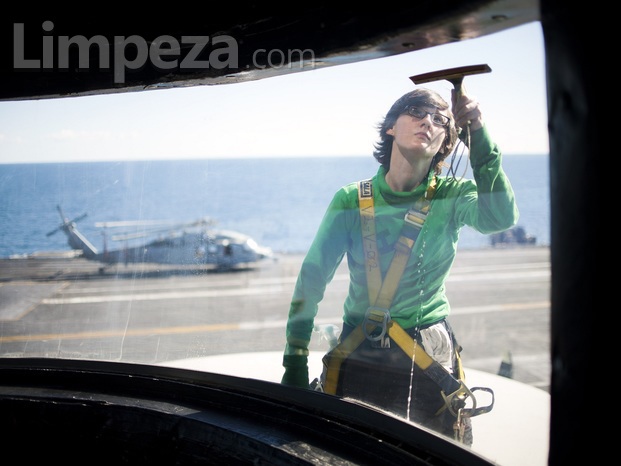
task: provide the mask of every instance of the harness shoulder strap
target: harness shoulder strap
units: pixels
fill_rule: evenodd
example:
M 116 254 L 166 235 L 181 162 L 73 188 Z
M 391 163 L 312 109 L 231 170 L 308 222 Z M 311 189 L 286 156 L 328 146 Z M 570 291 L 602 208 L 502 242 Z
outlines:
M 367 278 L 369 302 L 374 304 L 377 299 L 382 282 L 378 251 L 377 250 L 377 244 L 373 192 L 372 180 L 368 179 L 359 182 L 358 196 L 359 202 L 359 208 L 365 260 L 365 269 Z
M 434 176 L 429 184 L 424 196 L 418 199 L 406 214 L 400 236 L 395 246 L 395 252 L 389 268 L 383 280 L 381 274 L 375 224 L 375 218 L 372 180 L 364 180 L 359 182 L 359 204 L 362 232 L 369 300 L 372 306 L 382 309 L 388 310 L 398 287 L 401 277 L 409 259 L 410 253 L 427 217 L 433 197 L 436 191 L 436 177 Z

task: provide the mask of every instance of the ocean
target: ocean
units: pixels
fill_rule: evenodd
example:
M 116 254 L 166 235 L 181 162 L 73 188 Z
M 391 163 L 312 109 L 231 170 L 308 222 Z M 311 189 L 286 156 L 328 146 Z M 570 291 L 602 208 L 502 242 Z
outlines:
M 102 228 L 94 226 L 96 222 L 132 220 L 166 220 L 178 222 L 192 221 L 207 217 L 215 220 L 217 228 L 239 231 L 253 237 L 260 245 L 272 248 L 275 253 L 303 253 L 308 249 L 325 210 L 335 191 L 347 183 L 372 176 L 377 170 L 378 164 L 371 155 L 363 157 L 331 157 L 190 160 L 184 161 L 152 161 L 22 164 L 0 164 L 0 257 L 4 258 L 51 251 L 69 251 L 63 232 L 47 235 L 58 227 L 61 221 L 57 206 L 71 219 L 87 215 L 77 222 L 78 229 L 97 247 L 103 249 Z M 503 164 L 515 191 L 520 213 L 519 225 L 536 238 L 536 245 L 550 245 L 550 221 L 548 155 L 504 155 Z M 490 238 L 466 227 L 460 238 L 459 249 L 490 248 Z

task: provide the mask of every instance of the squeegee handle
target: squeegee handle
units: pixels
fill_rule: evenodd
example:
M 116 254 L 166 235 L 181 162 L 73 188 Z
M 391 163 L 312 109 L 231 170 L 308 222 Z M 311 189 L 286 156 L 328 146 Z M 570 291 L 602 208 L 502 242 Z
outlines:
M 461 76 L 453 78 L 447 79 L 454 87 L 455 91 L 455 103 L 461 98 L 464 89 L 463 84 L 464 76 Z M 466 124 L 465 128 L 459 128 L 457 131 L 461 133 L 462 129 L 470 130 L 470 126 L 471 122 L 469 120 Z
M 456 92 L 456 96 L 457 98 L 461 97 L 461 96 L 463 92 L 463 81 L 464 77 L 463 76 L 456 78 L 447 80 L 453 85 Z

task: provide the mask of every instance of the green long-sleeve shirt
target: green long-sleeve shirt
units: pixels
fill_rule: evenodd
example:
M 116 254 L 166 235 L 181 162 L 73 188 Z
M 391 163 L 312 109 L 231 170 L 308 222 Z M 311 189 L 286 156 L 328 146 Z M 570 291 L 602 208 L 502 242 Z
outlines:
M 485 234 L 506 230 L 517 223 L 518 213 L 512 188 L 501 166 L 501 153 L 484 128 L 471 134 L 470 158 L 475 180 L 437 177 L 437 189 L 428 215 L 412 251 L 390 309 L 390 317 L 406 329 L 439 321 L 450 313 L 450 305 L 445 292 L 445 282 L 454 260 L 460 231 L 466 225 Z M 358 183 L 354 182 L 343 187 L 336 192 L 321 222 L 316 235 L 302 264 L 293 295 L 286 332 L 287 340 L 286 354 L 305 354 L 308 348 L 319 304 L 338 267 L 346 254 L 350 277 L 349 293 L 344 303 L 343 321 L 353 326 L 360 325 L 369 306 L 358 198 Z M 372 179 L 375 209 L 376 234 L 382 278 L 388 268 L 393 255 L 394 245 L 399 237 L 405 214 L 417 198 L 423 195 L 434 175 L 431 170 L 427 181 L 410 192 L 394 192 L 385 181 L 385 167 L 381 166 Z

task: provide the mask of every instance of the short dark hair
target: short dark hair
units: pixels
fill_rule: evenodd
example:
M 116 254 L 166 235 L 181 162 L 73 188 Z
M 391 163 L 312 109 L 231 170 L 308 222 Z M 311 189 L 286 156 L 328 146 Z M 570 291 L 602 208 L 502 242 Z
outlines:
M 377 125 L 380 139 L 375 145 L 375 149 L 373 154 L 377 161 L 385 167 L 387 171 L 390 169 L 391 154 L 394 137 L 387 134 L 387 130 L 393 127 L 398 117 L 404 113 L 409 106 L 434 107 L 442 111 L 447 111 L 450 121 L 446 131 L 446 137 L 438 153 L 435 155 L 431 165 L 437 175 L 441 174 L 445 159 L 451 152 L 458 138 L 454 117 L 449 105 L 439 94 L 432 90 L 424 88 L 421 88 L 407 93 L 398 99 L 392 106 L 381 123 Z

